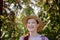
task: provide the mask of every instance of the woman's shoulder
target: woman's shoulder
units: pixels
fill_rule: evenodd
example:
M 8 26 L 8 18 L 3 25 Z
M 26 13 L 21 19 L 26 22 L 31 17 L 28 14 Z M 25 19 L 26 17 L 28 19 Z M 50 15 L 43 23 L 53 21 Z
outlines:
M 21 36 L 19 39 L 19 40 L 23 40 L 24 36 Z
M 48 37 L 41 35 L 41 37 L 42 39 L 49 40 Z
M 20 36 L 19 40 L 24 40 L 24 38 L 28 35 L 24 35 Z
M 22 37 L 21 35 L 19 40 L 23 40 L 25 36 L 26 35 L 22 35 Z
M 42 40 L 49 40 L 47 36 L 40 34 L 39 35 Z

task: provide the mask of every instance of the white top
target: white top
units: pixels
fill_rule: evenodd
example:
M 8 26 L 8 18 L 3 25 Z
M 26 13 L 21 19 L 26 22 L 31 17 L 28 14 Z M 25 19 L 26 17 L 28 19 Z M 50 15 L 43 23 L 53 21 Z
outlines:
M 38 37 L 34 38 L 30 38 L 30 40 L 42 40 L 42 38 L 40 34 Z M 20 39 L 18 40 L 23 40 L 24 37 L 20 37 Z M 44 37 L 45 40 L 50 40 L 46 37 Z

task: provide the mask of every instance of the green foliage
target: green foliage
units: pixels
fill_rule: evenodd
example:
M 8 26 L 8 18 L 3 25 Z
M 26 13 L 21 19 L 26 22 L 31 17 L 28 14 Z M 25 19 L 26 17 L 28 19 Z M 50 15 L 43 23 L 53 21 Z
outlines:
M 42 21 L 43 19 L 43 21 L 45 24 L 45 26 L 41 32 L 39 32 L 39 33 L 48 37 L 49 39 L 50 40 L 60 40 L 60 8 L 59 10 L 60 5 L 58 4 L 60 4 L 60 0 L 36 0 L 38 1 L 34 0 L 36 1 L 36 4 L 35 4 L 29 0 L 22 0 L 24 1 L 18 0 L 13 1 L 15 0 L 5 0 L 3 3 L 3 11 L 1 16 L 0 14 L 0 19 L 1 25 L 0 23 L 1 27 L 1 31 L 0 29 L 2 35 L 1 36 L 0 38 L 3 40 L 19 40 L 20 36 L 27 33 L 27 31 L 28 30 L 24 29 L 24 27 L 21 21 L 23 17 L 25 17 L 26 16 L 34 13 L 34 9 L 30 6 L 28 5 L 31 4 L 40 8 L 42 9 L 40 10 L 39 10 L 37 14 Z M 12 10 L 9 8 L 12 3 L 14 3 L 14 8 L 11 8 L 15 10 Z M 20 11 L 23 9 L 23 11 L 19 13 L 18 14 L 18 9 L 20 9 Z M 23 6 L 27 8 L 23 8 L 24 7 L 20 6 L 24 4 L 26 6 Z M 8 1 L 9 4 L 8 5 L 6 4 Z M 38 9 L 37 8 L 37 10 L 38 10 Z

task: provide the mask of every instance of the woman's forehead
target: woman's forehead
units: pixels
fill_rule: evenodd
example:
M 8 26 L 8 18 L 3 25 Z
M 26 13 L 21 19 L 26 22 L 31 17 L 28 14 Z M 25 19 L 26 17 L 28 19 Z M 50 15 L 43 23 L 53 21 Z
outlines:
M 31 18 L 26 21 L 36 21 L 36 19 Z
M 29 18 L 27 22 L 37 22 L 37 20 L 32 18 L 30 20 Z
M 29 22 L 35 22 L 39 23 L 38 20 L 37 20 L 33 18 L 30 18 L 26 21 Z

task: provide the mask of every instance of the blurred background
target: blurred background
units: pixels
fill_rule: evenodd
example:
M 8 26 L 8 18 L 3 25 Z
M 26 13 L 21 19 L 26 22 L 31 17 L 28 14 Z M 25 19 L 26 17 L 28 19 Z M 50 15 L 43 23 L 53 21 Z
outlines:
M 28 16 L 26 15 L 36 14 L 42 21 L 43 19 L 43 21 L 45 24 L 45 26 L 41 32 L 39 32 L 39 33 L 48 37 L 49 39 L 50 40 L 60 40 L 60 8 L 58 7 L 60 7 L 59 3 L 60 5 L 60 0 L 3 0 L 3 5 L 2 9 L 3 7 L 2 15 L 0 15 L 0 21 L 1 25 L 0 23 L 1 27 L 1 31 L 0 29 L 1 33 L 0 39 L 1 38 L 3 40 L 19 40 L 20 36 L 27 33 L 27 31 L 28 30 L 24 29 L 24 27 L 21 21 L 23 17 Z

